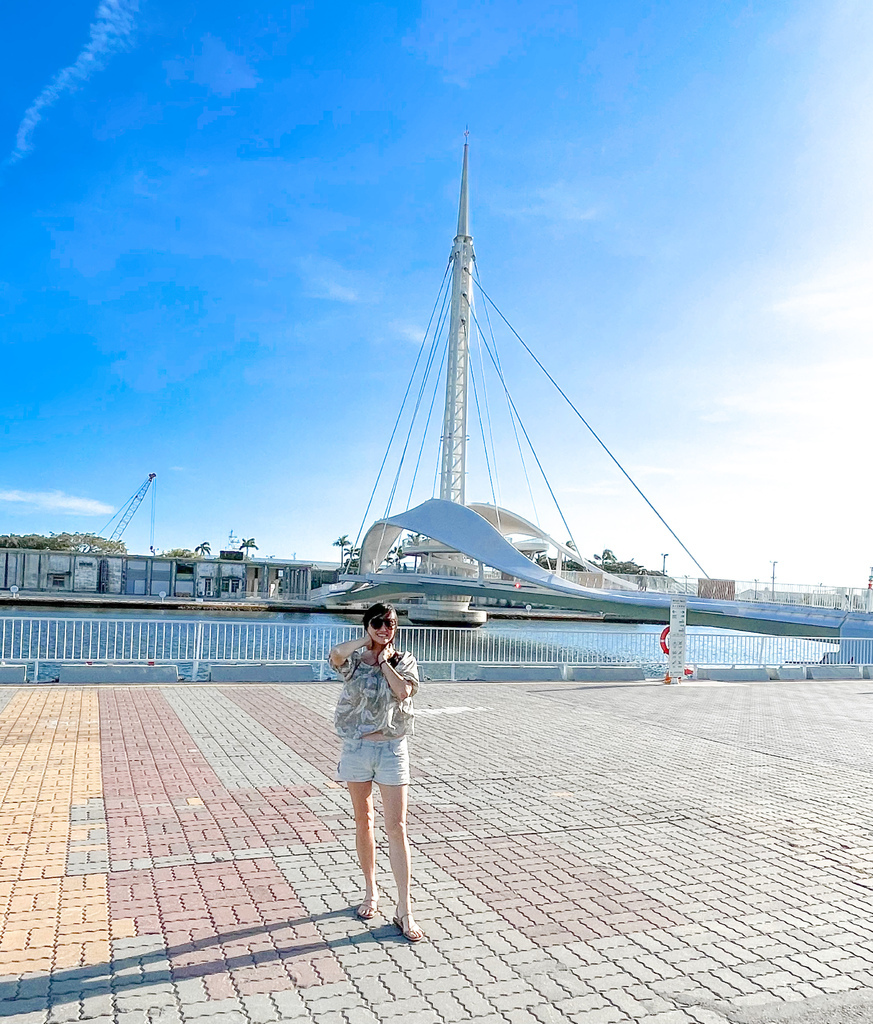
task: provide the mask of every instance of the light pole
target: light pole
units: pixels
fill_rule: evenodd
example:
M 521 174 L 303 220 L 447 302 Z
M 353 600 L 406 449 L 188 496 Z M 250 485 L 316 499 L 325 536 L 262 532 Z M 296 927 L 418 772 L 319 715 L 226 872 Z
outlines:
M 662 561 L 662 575 L 666 575 L 666 558 L 668 557 L 668 553 L 661 553 Z
M 776 601 L 775 600 L 775 569 L 777 562 L 776 560 L 771 560 L 772 571 L 771 578 L 771 590 L 772 600 Z

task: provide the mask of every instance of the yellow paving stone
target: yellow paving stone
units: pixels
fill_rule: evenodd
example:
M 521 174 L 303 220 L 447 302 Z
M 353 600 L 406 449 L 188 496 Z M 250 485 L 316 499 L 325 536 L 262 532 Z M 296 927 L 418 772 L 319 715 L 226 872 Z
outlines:
M 15 929 L 6 929 L 0 942 L 0 949 L 4 950 L 19 950 L 25 948 L 31 929 L 25 928 L 23 929 L 17 928 Z
M 83 956 L 84 950 L 82 944 L 72 943 L 57 945 L 54 950 L 54 966 L 56 970 L 66 969 L 83 965 Z
M 110 955 L 110 948 L 108 939 L 104 938 L 86 941 L 83 946 L 84 955 L 82 960 L 86 964 L 92 964 L 104 962 L 108 962 Z
M 56 933 L 56 929 L 49 927 L 33 928 L 28 935 L 25 948 L 31 949 L 36 948 L 51 947 L 54 941 Z
M 70 825 L 71 807 L 102 795 L 97 691 L 50 689 L 20 689 L 0 714 L 0 741 L 4 754 L 0 770 L 0 902 L 0 973 L 52 970 L 52 966 L 79 966 L 106 961 L 108 954 L 108 907 L 106 874 L 65 878 L 68 844 L 88 842 L 92 826 Z M 106 849 L 106 845 L 88 843 L 88 849 Z
M 136 937 L 135 919 L 131 918 L 117 918 L 110 921 L 110 938 L 113 942 L 118 939 Z

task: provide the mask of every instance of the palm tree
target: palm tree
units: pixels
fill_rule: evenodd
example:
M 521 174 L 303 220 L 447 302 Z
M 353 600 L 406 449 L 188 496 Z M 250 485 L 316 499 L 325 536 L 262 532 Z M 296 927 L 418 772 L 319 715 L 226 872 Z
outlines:
M 340 547 L 341 551 L 341 569 L 345 562 L 345 549 L 347 546 L 351 548 L 351 543 L 348 535 L 342 535 L 334 541 L 332 546 Z
M 195 553 L 201 557 L 208 557 L 211 553 L 211 545 L 206 540 L 194 548 Z
M 240 549 L 246 551 L 246 557 L 248 557 L 250 549 L 258 550 L 258 546 L 256 543 L 254 538 L 249 538 L 241 541 L 240 545 Z
M 594 554 L 592 557 L 595 562 L 612 563 L 618 562 L 614 553 L 611 549 L 605 548 L 601 554 Z
M 361 548 L 355 547 L 350 547 L 348 564 L 346 568 L 346 572 L 351 573 L 358 573 L 360 566 L 360 560 Z

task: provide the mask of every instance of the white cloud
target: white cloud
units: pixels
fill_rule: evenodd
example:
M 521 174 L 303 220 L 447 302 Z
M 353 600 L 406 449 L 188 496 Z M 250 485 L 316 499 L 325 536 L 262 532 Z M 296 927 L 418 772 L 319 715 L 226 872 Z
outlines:
M 202 40 L 202 53 L 194 68 L 191 76 L 193 81 L 205 85 L 218 95 L 229 96 L 237 91 L 256 87 L 260 80 L 242 56 L 231 51 L 221 39 L 208 35 Z
M 524 52 L 534 38 L 543 36 L 552 37 L 575 30 L 577 25 L 576 5 L 566 0 L 516 0 L 512 5 L 492 0 L 424 0 L 417 26 L 402 42 L 415 55 L 441 70 L 445 81 L 464 86 L 475 76 L 500 64 L 506 57 Z
M 20 160 L 33 149 L 32 137 L 46 110 L 56 102 L 64 93 L 71 92 L 86 81 L 103 66 L 102 58 L 122 49 L 133 29 L 133 17 L 138 7 L 137 0 L 101 0 L 95 18 L 90 27 L 90 39 L 73 64 L 62 69 L 40 93 L 25 113 L 17 132 L 15 147 L 4 163 L 13 164 Z
M 355 280 L 355 276 L 337 262 L 328 258 L 310 256 L 297 261 L 309 296 L 313 298 L 321 298 L 348 304 L 353 304 L 361 301 L 361 291 L 360 282 Z
M 559 491 L 561 494 L 572 495 L 570 494 L 601 497 L 611 497 L 620 496 L 623 492 L 620 483 L 608 481 L 595 481 L 588 484 L 560 486 Z
M 44 492 L 31 492 L 15 490 L 1 490 L 0 495 L 0 502 L 30 506 L 25 511 L 46 511 L 77 515 L 105 515 L 113 513 L 115 509 L 111 506 L 93 499 L 73 496 L 60 491 Z
M 675 467 L 670 467 L 647 465 L 638 465 L 627 468 L 631 476 L 638 475 L 675 476 L 676 472 Z
M 788 295 L 773 305 L 774 311 L 784 316 L 801 321 L 808 326 L 825 331 L 849 331 L 868 328 L 873 324 L 873 261 L 863 261 L 846 265 L 835 270 L 824 273 L 791 289 Z
M 395 320 L 390 322 L 388 326 L 400 337 L 417 345 L 421 344 L 425 331 L 420 325 L 403 321 Z
M 201 53 L 190 60 L 168 60 L 164 65 L 168 82 L 187 80 L 206 87 L 216 95 L 228 97 L 241 90 L 254 88 L 260 83 L 260 79 L 243 56 L 229 49 L 223 40 L 208 33 L 201 39 Z
M 495 200 L 492 205 L 506 215 L 521 218 L 534 218 L 540 221 L 548 221 L 566 224 L 594 220 L 598 215 L 598 210 L 582 193 L 582 188 L 564 181 L 558 181 L 553 184 L 534 189 L 532 193 L 527 190 L 517 196 L 506 194 L 501 201 L 499 194 L 495 194 Z

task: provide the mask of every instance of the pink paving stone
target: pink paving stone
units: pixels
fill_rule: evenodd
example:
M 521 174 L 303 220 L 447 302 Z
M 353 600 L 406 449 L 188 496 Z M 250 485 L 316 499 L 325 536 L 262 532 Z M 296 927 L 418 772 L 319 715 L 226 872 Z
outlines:
M 234 987 L 228 975 L 213 975 L 204 978 L 204 982 L 207 994 L 210 999 L 224 999 L 233 998 L 237 995 Z
M 340 742 L 331 724 L 302 704 L 287 697 L 278 687 L 247 686 L 222 688 L 222 693 L 231 699 L 242 709 L 330 779 L 334 778 L 340 750 Z
M 654 923 L 660 919 L 671 924 L 688 922 L 662 904 L 640 903 L 640 899 L 650 900 L 621 879 L 613 878 L 576 855 L 539 836 L 519 836 L 491 842 L 469 840 L 431 845 L 429 852 L 433 860 L 525 935 L 542 945 L 649 930 L 663 925 Z M 543 880 L 561 878 L 577 884 L 551 886 Z
M 110 918 L 134 918 L 138 934 L 163 932 L 175 977 L 204 977 L 210 998 L 226 998 L 235 991 L 237 974 L 248 992 L 264 992 L 345 979 L 345 975 L 271 857 L 244 860 L 109 873 Z M 257 815 L 265 807 L 270 817 L 266 835 L 299 843 L 301 821 L 311 831 L 332 838 L 330 831 L 301 803 L 299 790 L 242 791 L 241 800 L 225 789 L 159 690 L 117 690 L 100 692 L 104 794 L 111 856 L 115 860 L 191 853 L 206 850 L 212 853 L 266 846 Z M 205 805 L 190 812 L 186 800 L 199 795 Z

